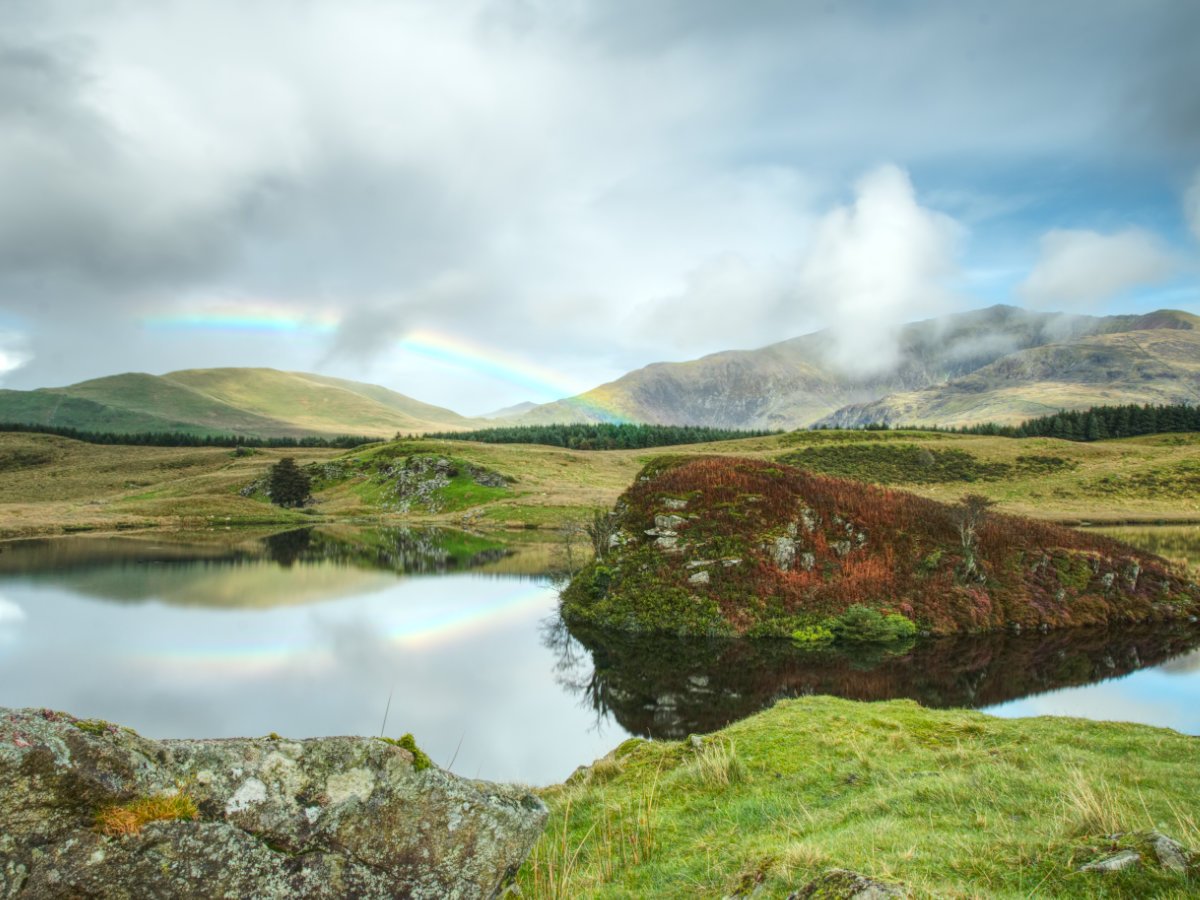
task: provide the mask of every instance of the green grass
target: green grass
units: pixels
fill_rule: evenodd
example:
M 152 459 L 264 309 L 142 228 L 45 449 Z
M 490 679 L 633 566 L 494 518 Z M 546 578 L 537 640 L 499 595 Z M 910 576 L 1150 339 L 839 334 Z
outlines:
M 785 702 L 693 743 L 628 741 L 595 766 L 540 792 L 552 809 L 552 822 L 518 878 L 525 895 L 539 897 L 722 897 L 759 890 L 754 897 L 783 898 L 830 868 L 843 867 L 880 879 L 902 882 L 921 897 L 1194 897 L 1200 881 L 1146 868 L 1103 877 L 1075 871 L 1110 846 L 1106 834 L 1157 829 L 1193 848 L 1199 847 L 1200 770 L 1194 764 L 1200 740 L 1145 726 L 1062 719 L 1003 720 L 972 712 L 927 710 L 907 700 L 869 705 L 816 696 Z

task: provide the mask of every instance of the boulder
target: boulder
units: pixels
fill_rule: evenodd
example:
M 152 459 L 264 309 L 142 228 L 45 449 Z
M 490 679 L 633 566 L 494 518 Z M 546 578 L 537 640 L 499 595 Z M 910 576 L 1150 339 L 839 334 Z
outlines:
M 902 886 L 876 880 L 852 871 L 841 869 L 830 869 L 821 876 L 788 896 L 788 900 L 861 900 L 887 900 L 887 898 L 903 898 L 909 896 L 908 891 Z
M 403 744 L 359 736 L 306 739 L 148 740 L 127 729 L 47 710 L 0 710 L 0 898 L 396 897 L 495 897 L 510 882 L 544 827 L 548 812 L 540 800 L 525 790 L 460 778 L 433 766 L 408 738 Z

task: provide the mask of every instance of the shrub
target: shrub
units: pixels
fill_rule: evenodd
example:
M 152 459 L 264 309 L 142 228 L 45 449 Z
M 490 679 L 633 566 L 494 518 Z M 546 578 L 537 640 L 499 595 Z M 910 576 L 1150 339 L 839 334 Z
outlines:
M 832 629 L 839 640 L 850 642 L 873 643 L 886 643 L 917 635 L 917 630 L 915 623 L 900 614 L 891 614 L 885 615 L 874 609 L 860 604 L 855 604 L 833 622 Z
M 293 457 L 285 457 L 270 468 L 268 483 L 268 490 L 272 503 L 284 507 L 302 507 L 310 497 L 311 483 L 309 476 L 297 467 Z
M 833 641 L 835 637 L 834 631 L 823 625 L 807 625 L 793 631 L 791 637 L 793 641 L 803 644 L 821 644 Z

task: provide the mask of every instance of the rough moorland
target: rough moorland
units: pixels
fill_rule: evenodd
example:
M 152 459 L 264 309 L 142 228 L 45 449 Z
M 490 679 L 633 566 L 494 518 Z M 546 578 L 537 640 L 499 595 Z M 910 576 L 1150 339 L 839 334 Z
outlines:
M 625 629 L 705 635 L 789 635 L 812 641 L 900 636 L 920 630 L 940 634 L 1012 628 L 1041 628 L 1166 620 L 1192 616 L 1200 609 L 1200 588 L 1163 560 L 1108 538 L 1029 519 L 998 514 L 981 505 L 941 503 L 912 494 L 817 474 L 776 462 L 734 457 L 687 458 L 664 457 L 650 463 L 616 504 L 607 551 L 579 572 L 562 595 L 566 620 Z

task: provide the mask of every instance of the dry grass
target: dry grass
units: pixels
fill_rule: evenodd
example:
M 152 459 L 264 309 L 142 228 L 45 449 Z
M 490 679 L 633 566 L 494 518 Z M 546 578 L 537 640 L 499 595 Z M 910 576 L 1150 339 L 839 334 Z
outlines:
M 96 827 L 103 834 L 110 836 L 138 835 L 146 824 L 156 821 L 179 820 L 194 820 L 198 815 L 198 809 L 192 797 L 184 789 L 172 794 L 140 798 L 125 804 L 105 807 L 96 814 Z

